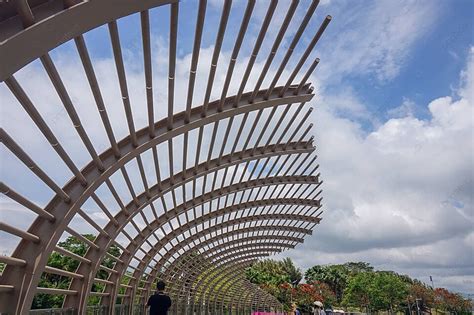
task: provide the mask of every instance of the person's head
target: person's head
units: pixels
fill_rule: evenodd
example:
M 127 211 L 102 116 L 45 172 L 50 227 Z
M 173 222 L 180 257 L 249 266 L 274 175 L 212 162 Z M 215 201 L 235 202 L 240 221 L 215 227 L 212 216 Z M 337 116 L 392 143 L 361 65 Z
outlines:
M 157 291 L 164 291 L 164 290 L 166 286 L 165 282 L 164 282 L 160 280 L 160 281 L 157 282 Z

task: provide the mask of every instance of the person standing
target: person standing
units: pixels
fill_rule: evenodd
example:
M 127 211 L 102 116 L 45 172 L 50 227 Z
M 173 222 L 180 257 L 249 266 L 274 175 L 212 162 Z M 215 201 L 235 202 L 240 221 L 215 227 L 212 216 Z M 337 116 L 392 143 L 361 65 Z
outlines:
M 301 313 L 299 309 L 297 307 L 296 303 L 292 303 L 292 310 L 290 314 L 295 315 L 301 315 Z
M 170 297 L 164 293 L 165 288 L 166 284 L 162 281 L 158 281 L 157 284 L 157 292 L 149 298 L 147 303 L 147 307 L 150 307 L 150 315 L 167 315 L 169 309 L 172 303 Z

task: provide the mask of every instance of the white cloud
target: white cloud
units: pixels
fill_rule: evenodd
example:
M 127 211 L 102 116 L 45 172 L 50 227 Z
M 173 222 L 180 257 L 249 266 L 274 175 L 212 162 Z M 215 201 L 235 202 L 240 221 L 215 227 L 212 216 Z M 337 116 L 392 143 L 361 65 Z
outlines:
M 328 30 L 334 29 L 333 36 L 322 40 L 319 53 L 322 61 L 311 81 L 315 83 L 318 92 L 314 102 L 316 109 L 314 115 L 320 168 L 324 181 L 324 220 L 302 247 L 285 253 L 305 267 L 318 263 L 344 262 L 350 260 L 365 260 L 383 268 L 406 272 L 413 276 L 422 277 L 427 269 L 443 284 L 461 290 L 469 289 L 462 279 L 472 279 L 473 270 L 465 266 L 472 264 L 473 222 L 473 106 L 474 72 L 473 49 L 466 70 L 462 73 L 460 87 L 454 95 L 436 99 L 427 105 L 431 118 L 423 120 L 413 115 L 413 104 L 408 99 L 389 114 L 390 120 L 378 124 L 378 117 L 369 111 L 352 86 L 341 87 L 336 84 L 345 76 L 370 76 L 378 83 L 394 79 L 402 69 L 417 41 L 428 32 L 439 11 L 433 2 L 415 1 L 378 1 L 365 5 L 350 5 L 327 1 L 319 10 L 334 9 L 334 18 Z M 17 77 L 45 116 L 68 151 L 80 166 L 90 160 L 75 133 L 68 127 L 70 123 L 45 74 L 33 65 L 24 69 Z M 3 84 L 0 89 L 1 98 L 8 106 L 3 117 L 18 117 L 17 121 L 2 119 L 2 124 L 58 183 L 65 183 L 71 175 L 30 121 Z M 77 56 L 59 54 L 58 63 L 67 88 L 98 152 L 109 146 L 82 69 L 77 69 Z M 112 58 L 94 59 L 94 64 L 117 139 L 127 135 L 127 129 Z M 144 83 L 140 52 L 124 49 L 131 102 L 137 130 L 147 124 Z M 159 37 L 153 39 L 153 56 L 156 118 L 166 116 L 167 42 Z M 28 197 L 41 198 L 39 205 L 45 204 L 52 196 L 43 189 L 30 190 L 29 185 L 41 187 L 33 177 L 21 178 L 16 172 L 21 166 L 5 150 L 0 153 L 4 163 L 13 169 L 2 168 L 2 176 Z M 185 54 L 177 61 L 176 84 L 176 99 L 176 112 L 184 109 L 191 56 Z M 202 103 L 213 46 L 201 50 L 193 105 Z M 230 48 L 221 52 L 212 99 L 220 96 L 230 52 Z M 236 65 L 229 95 L 236 93 L 248 60 L 241 54 Z M 271 41 L 266 40 L 246 88 L 254 85 Z M 361 119 L 373 122 L 378 127 L 368 133 L 360 124 Z M 143 160 L 153 182 L 154 176 L 150 157 Z M 100 220 L 105 217 L 87 206 L 86 210 Z M 118 185 L 121 195 L 130 196 L 124 184 Z M 15 213 L 4 211 L 3 215 L 13 222 Z M 328 93 L 327 86 L 338 86 L 337 93 Z M 249 40 L 247 46 L 242 49 L 251 50 L 254 40 Z M 163 176 L 168 173 L 168 165 L 162 164 Z M 278 11 L 276 17 L 281 20 L 286 12 Z M 181 165 L 181 156 L 176 156 L 176 167 Z M 103 203 L 113 204 L 108 194 Z M 131 180 L 141 188 L 139 177 Z M 2 201 L 2 211 L 11 205 Z M 209 137 L 205 137 L 204 149 L 209 145 Z M 168 153 L 165 145 L 159 152 Z M 220 7 L 223 2 L 210 1 Z M 174 144 L 179 149 L 180 140 Z
M 416 105 L 412 100 L 405 98 L 400 106 L 399 106 L 388 111 L 387 113 L 390 117 L 395 118 L 399 118 L 409 116 L 413 116 L 415 115 Z
M 325 55 L 320 68 L 321 74 L 317 77 L 324 79 L 336 80 L 348 75 L 352 76 L 368 74 L 373 75 L 379 82 L 385 82 L 396 77 L 409 57 L 411 50 L 416 44 L 430 30 L 440 11 L 439 3 L 432 1 L 385 1 L 363 2 L 351 3 L 350 9 L 345 5 L 335 3 L 334 19 L 331 23 L 334 33 L 330 33 L 332 38 L 324 43 L 324 49 L 333 53 Z
M 461 87 L 457 95 L 435 99 L 427 105 L 432 117 L 425 120 L 416 118 L 408 112 L 400 112 L 397 118 L 390 119 L 367 135 L 356 122 L 340 118 L 332 111 L 330 103 L 319 106 L 315 114 L 321 169 L 324 180 L 325 211 L 321 225 L 317 227 L 314 235 L 297 250 L 297 262 L 306 267 L 312 266 L 315 260 L 320 263 L 330 263 L 357 260 L 369 261 L 381 268 L 390 268 L 419 277 L 427 276 L 425 268 L 432 268 L 431 273 L 439 280 L 437 284 L 472 293 L 473 264 L 474 190 L 474 105 L 472 101 L 473 83 L 474 52 L 472 49 L 466 69 L 461 76 Z M 454 276 L 449 275 L 453 269 L 461 274 Z M 290 257 L 296 252 L 287 252 Z M 312 250 L 315 255 L 307 255 Z

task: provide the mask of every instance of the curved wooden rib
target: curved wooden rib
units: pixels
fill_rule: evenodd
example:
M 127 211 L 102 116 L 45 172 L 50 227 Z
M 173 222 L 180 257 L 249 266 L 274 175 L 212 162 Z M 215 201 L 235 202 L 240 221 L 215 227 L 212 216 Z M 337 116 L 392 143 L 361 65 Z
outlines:
M 54 248 L 70 221 L 78 211 L 83 203 L 93 194 L 96 189 L 118 170 L 131 160 L 135 158 L 150 148 L 190 130 L 227 118 L 251 111 L 279 105 L 303 102 L 312 98 L 313 94 L 307 94 L 307 88 L 302 95 L 294 96 L 293 91 L 289 91 L 287 97 L 267 100 L 260 99 L 251 104 L 246 103 L 246 99 L 250 96 L 249 92 L 243 97 L 241 106 L 235 108 L 231 102 L 232 98 L 229 98 L 229 102 L 224 104 L 223 110 L 219 112 L 217 108 L 218 102 L 209 103 L 207 117 L 201 117 L 202 107 L 197 107 L 192 109 L 189 123 L 184 123 L 185 111 L 174 115 L 174 129 L 168 131 L 165 120 L 156 123 L 156 138 L 150 138 L 146 127 L 136 133 L 138 146 L 134 147 L 129 136 L 118 143 L 121 156 L 118 160 L 113 153 L 112 149 L 107 150 L 99 156 L 103 163 L 105 171 L 101 173 L 93 161 L 87 165 L 81 172 L 89 185 L 84 187 L 76 177 L 62 189 L 70 196 L 71 200 L 68 204 L 57 195 L 44 209 L 57 218 L 53 223 L 39 216 L 29 230 L 31 234 L 42 236 L 42 240 L 38 245 L 23 240 L 14 252 L 12 256 L 29 261 L 36 261 L 35 265 L 30 264 L 24 267 L 7 265 L 4 275 L 1 279 L 2 283 L 27 283 L 33 284 L 38 282 L 47 260 L 48 255 Z M 14 290 L 15 298 L 21 306 L 30 305 L 37 287 L 32 285 L 23 291 Z M 99 248 L 105 243 L 96 242 Z M 23 278 L 18 280 L 18 274 L 22 274 Z
M 199 5 L 185 112 L 174 114 L 174 94 L 177 46 L 178 0 L 88 0 L 20 1 L 14 8 L 9 4 L 0 21 L 0 76 L 36 125 L 74 175 L 62 188 L 50 178 L 2 128 L 0 135 L 7 148 L 57 194 L 43 210 L 2 183 L 1 192 L 40 215 L 26 232 L 6 225 L 3 229 L 22 238 L 12 256 L 1 259 L 8 264 L 0 279 L 0 285 L 6 293 L 0 295 L 0 311 L 26 315 L 36 292 L 66 294 L 64 306 L 76 308 L 79 313 L 84 313 L 90 294 L 101 296 L 101 304 L 113 308 L 119 292 L 121 278 L 141 247 L 156 230 L 192 208 L 238 192 L 254 191 L 278 185 L 296 191 L 291 196 L 274 196 L 275 188 L 268 199 L 240 201 L 216 210 L 180 225 L 159 241 L 139 263 L 123 297 L 133 303 L 140 281 L 153 260 L 157 263 L 142 291 L 144 300 L 165 262 L 184 250 L 188 251 L 203 250 L 208 268 L 200 267 L 193 271 L 196 292 L 180 278 L 172 289 L 177 298 L 186 297 L 199 300 L 199 311 L 204 301 L 208 312 L 222 311 L 227 294 L 221 291 L 238 293 L 236 309 L 245 310 L 265 301 L 279 304 L 257 287 L 240 277 L 226 278 L 238 274 L 247 263 L 296 244 L 320 220 L 308 211 L 288 214 L 284 207 L 282 212 L 228 220 L 180 241 L 177 237 L 191 230 L 193 224 L 201 224 L 240 209 L 278 205 L 308 206 L 319 210 L 321 200 L 311 194 L 296 193 L 303 185 L 316 191 L 320 184 L 318 176 L 304 176 L 306 170 L 298 172 L 313 150 L 312 139 L 304 141 L 312 125 L 304 126 L 311 110 L 299 117 L 305 103 L 313 98 L 312 90 L 306 82 L 320 59 L 314 61 L 299 84 L 292 83 L 331 19 L 327 17 L 309 44 L 283 87 L 275 87 L 318 4 L 318 0 L 312 1 L 268 90 L 260 88 L 298 5 L 298 0 L 291 3 L 254 89 L 244 94 L 247 82 L 273 16 L 278 1 L 271 0 L 236 96 L 226 97 L 234 68 L 255 3 L 249 0 L 234 47 L 220 98 L 209 103 L 218 61 L 231 7 L 231 0 L 225 0 L 216 40 L 204 102 L 201 106 L 192 107 L 193 93 L 207 1 L 201 0 Z M 82 170 L 78 169 L 14 76 L 15 72 L 35 58 L 39 58 L 92 160 Z M 52 49 L 71 39 L 74 40 L 111 147 L 98 155 L 75 110 L 74 105 L 49 54 Z M 88 31 L 104 24 L 108 25 L 124 108 L 130 135 L 116 142 L 83 36 Z M 265 168 L 271 157 L 277 157 L 272 169 L 284 158 L 280 171 L 288 160 L 290 165 L 282 175 L 251 179 L 256 166 L 247 180 L 225 187 L 212 188 L 211 192 L 198 194 L 192 201 L 185 201 L 159 216 L 155 213 L 155 220 L 140 230 L 134 221 L 135 215 L 144 215 L 144 209 L 169 192 L 173 194 L 187 183 L 216 172 L 244 163 L 244 174 L 251 163 Z M 148 116 L 148 127 L 135 131 L 116 19 L 140 11 L 143 44 Z M 170 35 L 168 82 L 168 117 L 159 121 L 154 121 L 149 8 L 170 4 Z M 205 161 L 199 165 L 199 153 L 194 167 L 186 167 L 188 135 L 191 130 L 199 130 L 198 153 L 201 146 L 204 127 L 209 125 L 213 128 L 210 147 L 214 146 L 220 122 L 228 118 L 226 139 L 238 114 L 244 116 L 231 153 L 223 157 L 224 144 L 218 158 L 212 159 L 212 149 Z M 252 136 L 248 136 L 242 151 L 234 152 L 250 112 L 257 112 L 252 129 L 260 123 L 263 127 L 254 148 L 247 147 Z M 37 289 L 39 278 L 44 271 L 72 277 L 69 290 Z M 47 259 L 53 250 L 81 262 L 75 273 L 47 267 Z M 78 238 L 90 247 L 84 258 L 56 246 L 65 231 Z M 93 199 L 111 220 L 102 228 L 80 209 L 89 199 Z M 105 182 L 121 207 L 114 217 L 95 194 Z M 100 233 L 94 241 L 89 241 L 68 225 L 78 215 Z M 161 181 L 157 159 L 157 145 L 168 143 L 170 177 Z M 141 155 L 149 150 L 153 151 L 158 183 L 149 188 Z M 117 171 L 121 173 L 133 198 L 124 206 L 110 180 Z M 183 171 L 175 174 L 173 170 L 173 138 L 184 137 Z M 136 194 L 125 167 L 131 161 L 137 161 L 145 190 Z M 245 234 L 257 228 L 251 227 L 233 229 L 241 223 L 253 222 L 259 220 L 292 220 L 283 224 L 262 225 L 258 229 L 266 232 L 258 237 Z M 172 278 L 190 269 L 191 264 L 182 257 L 174 260 L 167 268 Z M 133 225 L 139 233 L 126 248 L 116 242 L 127 224 Z M 257 148 L 280 105 L 286 105 L 266 145 Z M 105 268 L 110 275 L 108 280 L 94 278 L 106 256 L 116 261 L 114 268 Z M 106 284 L 104 292 L 90 292 L 94 280 Z M 114 244 L 124 250 L 119 257 L 114 257 L 106 252 Z M 162 247 L 170 245 L 172 249 L 157 261 L 154 257 Z M 221 267 L 230 272 L 215 276 L 208 272 Z M 285 144 L 282 140 L 292 125 L 296 128 Z M 259 121 L 266 108 L 272 108 L 265 122 Z M 296 108 L 290 120 L 283 120 L 292 107 Z M 293 139 L 300 129 L 304 131 L 299 140 Z M 276 132 L 282 128 L 284 132 L 273 142 Z M 267 245 L 253 243 L 249 241 L 267 240 Z M 287 174 L 297 161 L 297 170 Z M 216 231 L 222 231 L 220 235 L 207 236 Z M 226 240 L 224 244 L 214 244 L 218 240 Z M 227 240 L 230 235 L 243 237 Z M 229 303 L 234 304 L 234 295 Z
M 133 218 L 131 214 L 136 214 L 155 199 L 169 191 L 173 188 L 181 185 L 198 177 L 235 164 L 244 161 L 284 154 L 290 154 L 298 152 L 306 152 L 314 149 L 307 143 L 293 143 L 284 151 L 284 145 L 280 146 L 270 146 L 265 149 L 262 146 L 262 151 L 258 150 L 253 155 L 251 150 L 242 151 L 239 155 L 229 156 L 222 159 L 225 163 L 221 162 L 219 166 L 219 159 L 212 160 L 208 163 L 203 163 L 196 168 L 186 171 L 189 177 L 184 178 L 177 173 L 174 184 L 168 179 L 161 182 L 161 186 L 156 185 L 150 188 L 149 192 L 145 192 L 136 197 L 135 201 L 131 201 L 126 207 L 114 217 L 118 225 L 110 221 L 104 229 L 107 235 L 99 235 L 94 242 L 100 248 L 97 250 L 89 250 L 85 258 L 97 262 L 93 265 L 83 264 L 78 268 L 78 273 L 84 274 L 84 280 L 78 282 L 73 279 L 71 287 L 82 292 L 81 294 L 87 295 L 88 294 L 75 284 L 77 282 L 84 289 L 92 285 L 91 279 L 89 275 L 94 275 L 98 268 L 108 249 L 114 242 L 115 238 L 123 228 Z M 148 233 L 155 230 L 159 227 L 194 205 L 188 202 L 175 209 L 172 209 L 152 222 L 145 232 Z M 301 176 L 297 177 L 292 177 L 292 183 L 318 183 L 318 176 L 306 177 Z M 219 189 L 197 199 L 193 204 L 198 204 L 207 200 L 220 196 L 221 189 Z M 276 182 L 269 178 L 254 181 L 250 183 L 256 186 L 265 183 Z M 223 192 L 237 191 L 245 187 L 245 184 L 239 184 L 228 188 Z M 129 246 L 122 257 L 122 260 L 133 256 L 129 253 L 137 250 Z M 72 307 L 69 303 L 70 297 L 66 297 L 66 306 Z M 286 178 L 280 178 L 284 184 Z M 88 301 L 85 297 L 81 301 Z

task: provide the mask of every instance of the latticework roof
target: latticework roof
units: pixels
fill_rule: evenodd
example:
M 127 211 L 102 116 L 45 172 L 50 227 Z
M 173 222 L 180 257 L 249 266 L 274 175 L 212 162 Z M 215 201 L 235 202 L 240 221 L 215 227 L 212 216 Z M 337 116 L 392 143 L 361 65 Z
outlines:
M 144 305 L 158 278 L 168 282 L 167 291 L 173 299 L 173 313 L 181 314 L 207 310 L 214 314 L 233 309 L 239 310 L 281 308 L 276 299 L 245 279 L 244 270 L 258 259 L 295 247 L 320 222 L 321 182 L 308 118 L 312 110 L 306 105 L 314 96 L 308 80 L 320 60 L 311 54 L 331 18 L 327 17 L 315 32 L 308 27 L 319 1 L 288 3 L 282 21 L 272 21 L 278 1 L 248 2 L 238 25 L 230 26 L 232 0 L 224 1 L 215 31 L 209 64 L 202 65 L 207 3 L 199 0 L 195 27 L 178 31 L 179 2 L 160 0 L 51 0 L 17 0 L 0 4 L 0 78 L 11 98 L 2 100 L 2 107 L 19 107 L 27 118 L 20 122 L 38 131 L 26 137 L 34 143 L 47 143 L 51 146 L 29 146 L 25 139 L 6 127 L 1 129 L 5 169 L 15 167 L 15 177 L 2 179 L 1 190 L 9 202 L 29 213 L 21 218 L 26 229 L 18 228 L 15 222 L 1 222 L 0 230 L 20 239 L 13 252 L 0 258 L 6 266 L 0 278 L 0 313 L 27 314 L 37 293 L 64 295 L 64 306 L 85 314 L 90 296 L 100 297 L 100 304 L 111 313 L 116 305 Z M 116 91 L 122 104 L 108 103 L 104 87 L 108 84 L 98 73 L 97 61 L 91 57 L 86 32 L 107 29 L 116 73 L 109 73 L 118 84 Z M 143 65 L 143 84 L 140 91 L 133 88 L 121 39 L 120 19 L 131 14 L 139 15 L 141 53 L 132 56 Z M 58 118 L 47 117 L 28 86 L 28 77 L 20 73 L 31 61 L 44 73 L 51 87 L 41 95 L 56 95 L 64 110 Z M 52 50 L 68 44 L 78 55 L 77 64 L 88 90 L 87 106 L 78 106 L 82 99 L 70 87 Z M 158 33 L 168 39 L 166 76 L 157 79 L 156 55 L 151 30 L 156 11 L 169 17 L 169 29 Z M 177 80 L 178 34 L 194 33 L 185 90 Z M 71 280 L 68 289 L 40 287 L 39 282 L 43 273 L 60 275 Z M 48 266 L 48 259 L 54 251 L 80 263 L 75 271 Z M 89 248 L 83 257 L 71 252 L 58 244 L 72 235 Z M 266 11 L 255 37 L 246 36 L 256 6 L 264 6 Z M 231 39 L 232 53 L 225 64 L 219 61 L 224 39 Z M 261 52 L 262 42 L 273 32 L 271 48 L 264 56 Z M 204 66 L 205 89 L 198 91 L 199 69 Z M 294 19 L 297 7 L 304 7 L 304 16 Z M 95 293 L 93 283 L 102 285 L 103 291 Z M 108 253 L 111 247 L 118 248 L 118 257 Z M 253 47 L 249 52 L 241 51 L 244 43 Z M 133 95 L 141 94 L 143 101 L 134 102 Z M 216 77 L 222 73 L 222 84 L 216 86 Z M 103 266 L 104 259 L 114 262 L 112 267 Z M 166 91 L 166 97 L 157 97 L 157 90 Z M 90 231 L 95 237 L 92 241 L 83 235 Z M 237 64 L 245 66 L 242 73 L 235 71 Z M 50 164 L 44 163 L 44 156 L 52 156 Z M 303 46 L 301 53 L 295 54 L 296 45 Z M 258 56 L 263 67 L 254 68 Z M 120 114 L 122 118 L 120 126 L 115 117 Z M 99 271 L 108 276 L 98 278 Z M 91 119 L 98 124 L 85 123 Z

